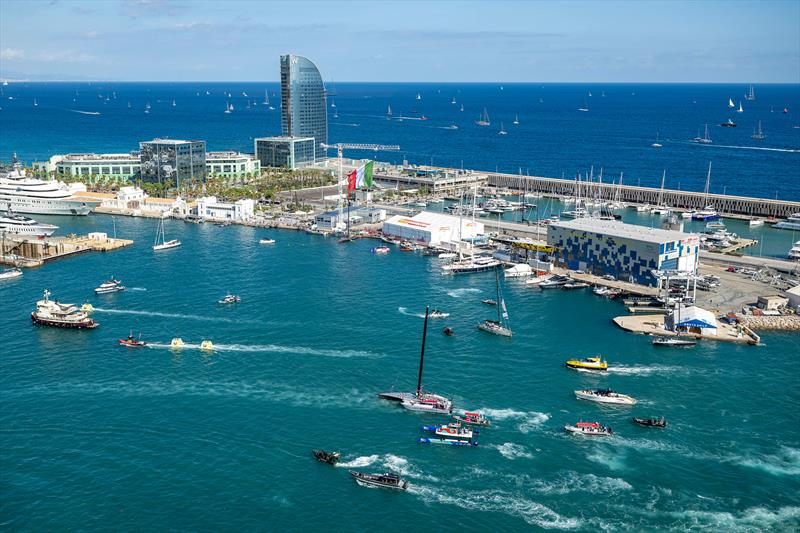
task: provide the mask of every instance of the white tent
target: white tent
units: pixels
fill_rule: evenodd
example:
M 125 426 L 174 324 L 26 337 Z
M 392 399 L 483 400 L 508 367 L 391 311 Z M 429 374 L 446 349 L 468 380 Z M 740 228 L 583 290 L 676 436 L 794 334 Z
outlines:
M 705 335 L 717 335 L 717 323 L 716 318 L 712 312 L 695 306 L 689 307 L 680 307 L 673 312 L 672 319 L 673 329 L 679 329 Z
M 436 246 L 443 242 L 456 242 L 460 239 L 467 241 L 483 235 L 484 229 L 483 223 L 478 222 L 464 216 L 461 220 L 461 229 L 459 230 L 459 217 L 438 213 L 423 211 L 411 217 L 403 215 L 396 215 L 385 221 L 383 227 L 383 233 L 387 235 L 415 241 L 430 245 Z

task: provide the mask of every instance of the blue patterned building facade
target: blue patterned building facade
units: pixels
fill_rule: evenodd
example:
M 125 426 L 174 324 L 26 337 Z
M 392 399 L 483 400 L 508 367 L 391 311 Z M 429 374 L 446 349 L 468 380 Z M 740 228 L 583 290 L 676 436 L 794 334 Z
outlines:
M 653 286 L 657 285 L 657 280 L 652 274 L 652 270 L 671 270 L 685 272 L 696 272 L 699 249 L 699 237 L 695 234 L 688 234 L 676 231 L 650 228 L 613 221 L 588 218 L 552 223 L 548 226 L 547 244 L 556 248 L 554 255 L 556 262 L 573 270 L 584 270 L 596 275 L 611 275 L 620 280 Z

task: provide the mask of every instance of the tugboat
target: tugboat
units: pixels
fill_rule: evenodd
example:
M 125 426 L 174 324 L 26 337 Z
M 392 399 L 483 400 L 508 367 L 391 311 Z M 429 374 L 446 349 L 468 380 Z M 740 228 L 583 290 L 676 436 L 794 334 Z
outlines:
M 392 473 L 374 474 L 369 474 L 351 470 L 349 472 L 359 485 L 373 487 L 388 488 L 398 490 L 407 490 L 409 483 L 396 474 Z
M 597 422 L 579 422 L 574 425 L 566 425 L 564 429 L 568 432 L 588 436 L 612 436 L 613 432 L 612 428 L 602 425 Z
M 443 312 L 436 309 L 432 310 L 431 309 L 429 316 L 433 319 L 442 318 L 446 318 L 450 316 L 450 313 Z
M 217 302 L 220 304 L 228 304 L 233 303 L 240 302 L 241 298 L 237 295 L 228 294 Z
M 312 453 L 317 460 L 331 465 L 335 465 L 339 461 L 340 457 L 340 452 L 328 452 L 324 450 L 312 450 Z
M 648 427 L 665 428 L 667 427 L 667 423 L 664 417 L 656 418 L 649 418 L 649 419 L 633 417 L 633 422 L 639 425 Z
M 489 427 L 491 424 L 489 420 L 485 417 L 479 413 L 475 412 L 465 412 L 463 416 L 459 415 L 454 415 L 454 419 L 462 423 L 475 426 Z
M 35 324 L 53 327 L 80 329 L 93 329 L 99 325 L 84 312 L 79 309 L 72 304 L 59 304 L 58 301 L 52 301 L 48 298 L 51 294 L 49 290 L 45 290 L 43 294 L 43 300 L 37 301 L 37 309 L 31 313 L 32 320 Z
M 137 339 L 133 337 L 132 333 L 125 339 L 118 339 L 118 343 L 123 346 L 130 347 L 145 347 L 147 342 L 142 341 L 141 338 Z
M 601 359 L 598 355 L 597 357 L 590 357 L 580 360 L 569 360 L 565 362 L 565 367 L 579 370 L 583 370 L 606 371 L 608 367 L 607 361 Z
M 96 294 L 103 294 L 122 291 L 126 289 L 125 288 L 120 280 L 117 280 L 112 277 L 111 279 L 103 283 L 98 287 L 94 289 Z
M 630 396 L 618 393 L 610 389 L 599 389 L 595 390 L 587 389 L 585 390 L 578 390 L 574 391 L 576 398 L 601 403 L 613 404 L 634 405 L 638 401 Z

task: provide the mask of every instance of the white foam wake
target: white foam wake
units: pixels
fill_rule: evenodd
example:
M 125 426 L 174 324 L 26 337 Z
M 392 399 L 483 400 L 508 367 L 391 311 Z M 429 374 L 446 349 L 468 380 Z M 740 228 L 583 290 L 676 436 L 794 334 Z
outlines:
M 398 307 L 398 312 L 401 312 L 400 313 L 408 316 L 412 316 L 420 318 L 425 318 L 425 315 L 423 314 L 409 312 L 406 307 Z
M 169 313 L 154 311 L 148 311 L 125 309 L 115 309 L 99 308 L 95 307 L 93 312 L 113 314 L 121 314 L 170 318 L 174 318 L 191 320 L 215 322 L 230 322 L 255 324 L 259 322 L 238 319 L 234 319 L 222 317 L 218 317 L 195 315 L 187 314 Z
M 512 409 L 498 409 L 484 408 L 476 410 L 488 418 L 493 422 L 500 420 L 518 420 L 517 429 L 523 433 L 528 433 L 536 429 L 549 420 L 550 414 L 533 411 L 519 411 Z
M 496 449 L 505 457 L 510 460 L 513 460 L 519 458 L 533 458 L 533 454 L 526 450 L 528 449 L 521 445 L 509 442 L 499 445 L 492 444 L 488 447 Z
M 285 353 L 345 358 L 358 357 L 381 357 L 381 355 L 370 352 L 355 350 L 343 350 L 314 348 L 301 346 L 265 345 L 221 344 L 213 344 L 213 351 L 224 352 L 278 353 Z M 153 348 L 169 349 L 172 348 L 170 344 L 162 343 L 151 343 L 147 345 Z M 185 343 L 181 349 L 199 349 L 201 345 L 193 343 Z
M 608 372 L 623 375 L 640 375 L 663 374 L 672 374 L 686 371 L 684 368 L 676 366 L 660 365 L 638 366 L 626 366 L 610 366 L 607 370 Z
M 376 454 L 367 456 L 360 456 L 352 460 L 345 462 L 340 462 L 335 466 L 350 468 L 361 468 L 377 464 L 385 471 L 393 472 L 405 477 L 413 479 L 432 481 L 434 482 L 439 481 L 436 477 L 424 474 L 412 465 L 406 458 L 392 454 L 379 455 Z
M 447 293 L 450 296 L 454 298 L 460 298 L 471 293 L 477 293 L 482 292 L 478 289 L 474 288 L 460 288 L 458 289 L 448 290 Z

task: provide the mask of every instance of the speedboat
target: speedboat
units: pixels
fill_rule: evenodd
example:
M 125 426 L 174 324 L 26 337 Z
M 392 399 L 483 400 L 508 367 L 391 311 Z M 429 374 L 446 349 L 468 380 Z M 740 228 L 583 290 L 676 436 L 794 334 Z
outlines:
M 103 294 L 122 291 L 126 289 L 121 283 L 121 281 L 113 278 L 101 284 L 99 287 L 95 288 L 95 294 Z
M 667 423 L 664 417 L 656 418 L 649 418 L 647 419 L 643 418 L 633 417 L 633 422 L 641 426 L 661 428 L 666 428 Z
M 608 367 L 607 361 L 601 359 L 598 355 L 597 357 L 590 357 L 579 360 L 569 360 L 565 362 L 565 367 L 582 370 L 606 371 Z
M 493 320 L 486 320 L 479 324 L 478 324 L 477 328 L 483 331 L 494 334 L 502 336 L 511 337 L 512 333 L 511 329 L 503 326 L 501 322 Z
M 226 304 L 240 302 L 241 298 L 237 295 L 227 294 L 227 295 L 222 298 L 223 299 L 218 300 L 218 303 L 222 304 Z
M 118 339 L 118 343 L 123 346 L 130 347 L 145 347 L 147 343 L 139 339 L 134 339 L 133 335 L 129 335 L 126 339 Z
M 654 336 L 652 343 L 655 346 L 693 346 L 697 344 L 697 340 L 688 338 L 682 338 L 674 336 Z
M 436 309 L 434 309 L 430 311 L 429 316 L 431 318 L 446 318 L 450 316 L 450 313 L 443 312 Z
M 448 424 L 438 425 L 433 426 L 429 425 L 422 426 L 421 430 L 432 432 L 439 438 L 459 440 L 464 441 L 468 441 L 472 440 L 473 434 L 478 432 L 478 430 L 473 431 L 471 428 L 463 426 L 460 422 L 453 422 Z
M 482 303 L 488 305 L 497 305 L 497 303 L 495 300 L 491 299 L 486 299 L 482 300 Z
M 318 461 L 326 463 L 331 465 L 335 465 L 340 458 L 340 452 L 328 452 L 324 450 L 312 450 L 313 455 Z
M 176 337 L 171 340 L 170 345 L 171 348 L 181 348 L 185 345 L 184 341 L 180 338 Z
M 578 390 L 574 391 L 576 398 L 600 403 L 613 404 L 634 405 L 637 401 L 630 396 L 618 393 L 609 389 L 598 389 L 596 390 L 586 389 L 584 390 Z
M 602 425 L 597 422 L 579 422 L 574 425 L 566 425 L 565 430 L 570 433 L 588 436 L 612 436 L 613 432 L 612 428 Z
M 370 250 L 372 253 L 380 255 L 384 255 L 390 253 L 390 248 L 387 246 L 383 245 L 381 246 L 375 247 Z
M 275 244 L 276 240 L 267 238 L 263 238 L 259 240 L 260 245 L 261 244 Z
M 204 340 L 200 343 L 199 348 L 202 350 L 213 350 L 214 348 L 212 341 L 208 340 Z
M 407 490 L 409 483 L 396 474 L 392 473 L 374 474 L 369 474 L 351 470 L 349 472 L 360 486 L 376 487 L 393 489 L 398 490 Z
M 17 268 L 12 268 L 10 269 L 6 269 L 0 272 L 0 280 L 13 279 L 22 276 L 22 271 Z
M 479 413 L 475 412 L 466 412 L 462 415 L 454 415 L 454 419 L 460 422 L 465 424 L 477 426 L 488 427 L 491 425 L 490 421 L 484 416 Z

